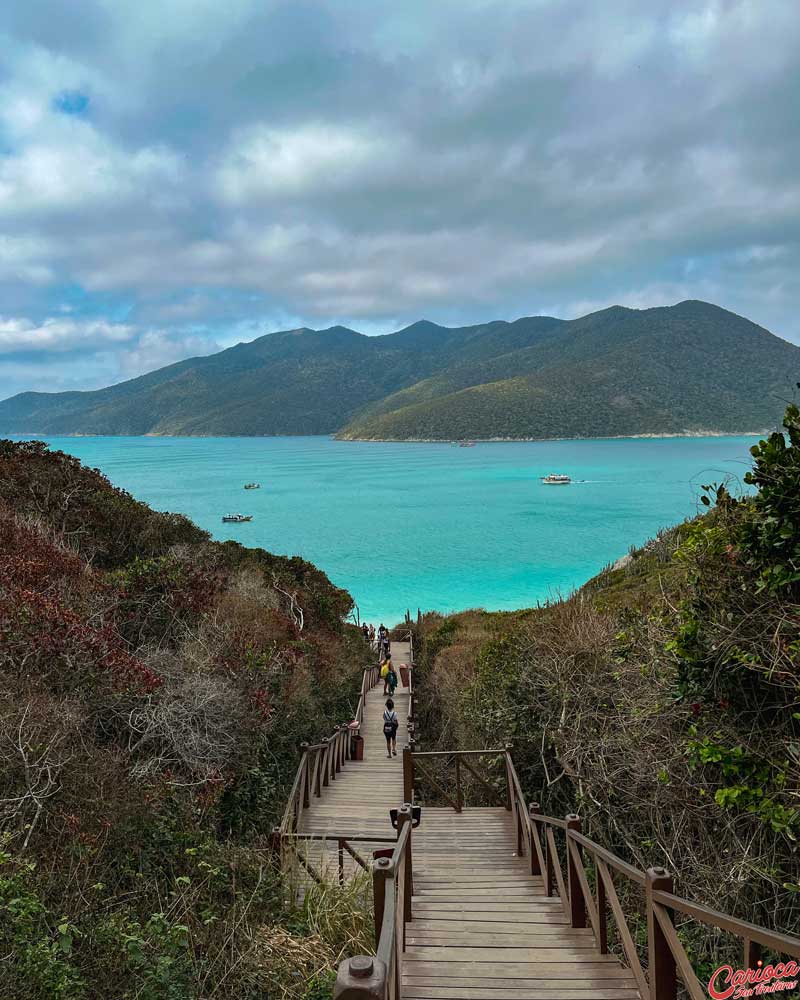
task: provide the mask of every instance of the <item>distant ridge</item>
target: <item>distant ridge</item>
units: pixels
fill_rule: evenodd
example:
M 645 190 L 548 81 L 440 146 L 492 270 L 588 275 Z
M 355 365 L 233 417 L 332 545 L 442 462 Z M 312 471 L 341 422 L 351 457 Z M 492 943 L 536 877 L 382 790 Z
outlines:
M 689 300 L 673 306 L 639 310 L 616 306 L 570 321 L 541 316 L 450 329 L 423 319 L 393 334 L 370 338 L 340 325 L 323 330 L 300 329 L 269 334 L 210 356 L 188 359 L 118 385 L 90 392 L 22 393 L 0 403 L 0 432 L 51 435 L 285 435 L 336 434 L 342 438 L 379 440 L 530 439 L 760 431 L 776 424 L 800 374 L 800 349 L 742 317 L 706 302 Z

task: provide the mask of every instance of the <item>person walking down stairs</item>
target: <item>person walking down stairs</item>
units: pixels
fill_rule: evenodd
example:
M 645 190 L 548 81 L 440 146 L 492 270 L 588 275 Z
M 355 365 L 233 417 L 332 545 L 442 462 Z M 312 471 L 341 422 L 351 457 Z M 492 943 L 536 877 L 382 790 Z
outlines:
M 382 680 L 384 685 L 383 694 L 385 696 L 393 697 L 398 681 L 398 677 L 396 672 L 390 654 L 382 664 L 380 674 Z
M 399 720 L 392 698 L 388 698 L 383 714 L 383 730 L 387 745 L 387 756 L 389 760 L 396 755 L 396 737 L 399 724 Z
M 390 698 L 393 698 L 398 684 L 398 676 L 390 655 L 385 664 L 389 667 L 386 680 L 387 682 L 388 694 Z

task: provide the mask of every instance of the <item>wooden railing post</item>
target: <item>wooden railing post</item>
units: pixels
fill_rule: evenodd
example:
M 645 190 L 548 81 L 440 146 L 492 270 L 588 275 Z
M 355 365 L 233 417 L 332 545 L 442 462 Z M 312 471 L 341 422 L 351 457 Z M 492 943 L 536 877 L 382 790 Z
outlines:
M 383 921 L 386 893 L 386 881 L 393 871 L 391 858 L 379 857 L 373 861 L 372 866 L 374 910 L 374 924 L 376 949 L 380 941 Z
M 323 779 L 322 781 L 323 787 L 328 787 L 330 780 L 330 758 L 329 754 L 330 750 L 330 738 L 327 737 L 322 739 L 323 747 L 320 752 L 321 756 L 320 766 L 323 771 Z
M 539 832 L 535 817 L 541 813 L 540 804 L 532 801 L 529 805 L 529 815 L 531 831 L 529 847 L 530 851 L 530 874 L 533 876 L 542 876 L 541 865 L 538 852 L 535 847 L 534 838 L 541 844 Z
M 403 888 L 404 898 L 404 910 L 403 917 L 405 922 L 411 922 L 412 918 L 413 878 L 412 845 L 412 830 L 409 826 L 404 873 L 404 884 Z M 399 838 L 405 824 L 412 824 L 412 808 L 410 803 L 405 803 L 398 811 L 398 824 L 397 829 Z M 405 943 L 405 929 L 402 939 Z
M 664 868 L 649 868 L 646 873 L 646 906 L 648 933 L 648 970 L 650 986 L 650 1000 L 675 1000 L 677 987 L 676 970 L 676 962 L 668 941 L 656 915 L 652 894 L 654 890 L 673 893 L 673 879 Z
M 595 869 L 596 893 L 596 901 L 598 926 L 597 943 L 600 954 L 608 954 L 608 932 L 607 909 L 606 887 L 599 870 L 596 857 L 593 857 Z
M 412 753 L 410 747 L 404 747 L 402 753 L 403 769 L 404 801 L 408 803 L 413 803 L 414 789 L 414 769 Z
M 572 928 L 586 928 L 586 906 L 575 863 L 570 846 L 569 830 L 581 833 L 581 822 L 579 816 L 575 814 L 568 814 L 566 818 L 566 847 L 568 882 L 568 889 L 570 908 L 571 924 Z M 580 845 L 574 844 L 580 855 L 581 851 Z
M 547 827 L 544 832 L 544 840 L 543 847 L 545 862 L 545 871 L 544 875 L 545 885 L 545 892 L 548 897 L 552 897 L 555 877 L 554 868 L 554 863 L 550 846 L 551 840 L 551 831 Z
M 300 747 L 302 755 L 302 760 L 304 760 L 304 772 L 302 778 L 302 798 L 303 808 L 306 809 L 310 807 L 310 758 L 308 754 L 309 743 L 301 743 Z
M 333 735 L 327 738 L 328 745 L 327 768 L 329 778 L 331 782 L 335 782 L 337 770 L 338 742 L 338 729 L 334 731 Z
M 333 994 L 334 1000 L 385 1000 L 388 989 L 388 979 L 386 965 L 378 957 L 364 956 L 356 956 L 339 963 Z
M 456 798 L 456 812 L 460 814 L 462 812 L 463 804 L 462 794 L 461 773 L 460 758 L 456 752 L 455 761 Z
M 324 748 L 320 747 L 314 751 L 315 759 L 315 795 L 317 798 L 321 797 L 322 791 L 322 769 Z
M 512 792 L 513 794 L 510 761 L 511 755 L 513 748 L 513 744 L 509 743 L 505 745 L 506 757 L 506 781 L 507 785 L 506 794 L 506 807 L 507 811 L 512 811 Z
M 744 938 L 743 945 L 743 967 L 746 969 L 756 969 L 762 957 L 762 948 L 760 944 L 747 938 Z

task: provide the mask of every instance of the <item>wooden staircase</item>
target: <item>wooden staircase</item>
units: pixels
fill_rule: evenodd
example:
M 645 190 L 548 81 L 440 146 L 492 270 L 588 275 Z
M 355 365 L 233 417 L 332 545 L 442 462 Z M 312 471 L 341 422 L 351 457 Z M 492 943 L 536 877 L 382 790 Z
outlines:
M 529 1000 L 556 998 L 563 1000 L 638 1000 L 639 994 L 632 974 L 614 956 L 598 954 L 591 929 L 573 929 L 558 897 L 546 897 L 542 876 L 531 876 L 529 860 L 518 855 L 513 817 L 505 808 L 473 808 L 459 814 L 446 809 L 426 809 L 413 841 L 414 873 L 412 919 L 406 928 L 401 997 L 417 1000 L 497 1000 L 507 997 Z
M 355 720 L 365 741 L 363 761 L 354 758 L 351 728 L 340 726 L 329 740 L 305 749 L 281 826 L 275 833 L 283 855 L 300 860 L 306 878 L 347 878 L 360 869 L 372 872 L 377 954 L 350 958 L 340 964 L 334 1000 L 676 1000 L 679 976 L 690 1000 L 708 1000 L 707 986 L 699 981 L 677 931 L 681 921 L 696 920 L 740 939 L 742 970 L 759 970 L 762 957 L 800 959 L 800 938 L 772 932 L 676 896 L 670 874 L 659 868 L 640 871 L 583 834 L 579 817 L 556 818 L 542 815 L 536 802 L 525 801 L 510 749 L 417 753 L 413 736 L 414 695 L 412 646 L 395 642 L 392 648 L 394 662 L 411 664 L 410 683 L 396 692 L 395 703 L 400 718 L 409 715 L 410 727 L 398 731 L 398 756 L 387 759 L 382 727 L 383 693 L 375 666 L 366 669 Z M 617 888 L 624 879 L 643 903 L 633 922 L 622 906 Z M 497 795 L 497 806 L 469 807 L 464 782 L 482 799 Z M 451 804 L 451 808 L 421 806 L 421 791 Z M 641 945 L 641 911 L 647 916 L 646 946 Z M 783 995 L 797 987 L 787 983 Z

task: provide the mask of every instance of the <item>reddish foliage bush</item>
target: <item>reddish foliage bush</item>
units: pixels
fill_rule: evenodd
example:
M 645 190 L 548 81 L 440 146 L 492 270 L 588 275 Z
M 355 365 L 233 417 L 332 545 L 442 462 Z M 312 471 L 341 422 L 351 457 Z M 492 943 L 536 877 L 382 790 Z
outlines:
M 127 651 L 118 633 L 109 624 L 91 625 L 58 598 L 31 590 L 11 587 L 0 599 L 0 668 L 9 669 L 21 666 L 46 679 L 55 690 L 68 690 L 85 682 L 96 671 L 111 673 L 116 687 L 150 693 L 161 684 L 161 679 L 140 660 Z

